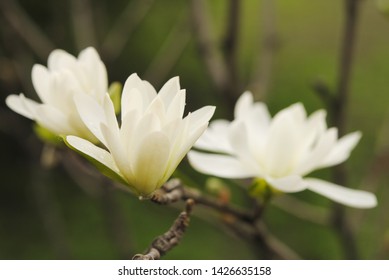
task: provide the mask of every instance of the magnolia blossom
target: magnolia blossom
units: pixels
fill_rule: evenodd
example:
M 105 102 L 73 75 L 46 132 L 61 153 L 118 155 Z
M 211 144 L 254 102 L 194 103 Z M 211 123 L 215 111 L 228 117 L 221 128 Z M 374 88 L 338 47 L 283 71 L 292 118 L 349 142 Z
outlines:
M 101 104 L 108 89 L 107 74 L 106 69 L 98 54 L 94 48 L 90 47 L 81 52 L 77 58 L 62 50 L 58 49 L 51 52 L 48 58 L 48 67 L 37 64 L 33 66 L 32 73 L 32 83 L 39 97 L 43 103 L 38 103 L 25 97 L 22 93 L 18 95 L 11 95 L 7 97 L 6 104 L 14 111 L 28 118 L 33 120 L 53 133 L 59 135 L 77 135 L 92 140 L 96 140 L 84 124 L 79 115 L 75 105 L 74 96 L 83 95 L 87 96 Z
M 235 107 L 235 119 L 231 122 L 224 120 L 216 120 L 211 123 L 209 128 L 198 141 L 195 145 L 196 148 L 212 152 L 208 153 L 192 151 L 188 154 L 189 161 L 195 169 L 206 174 L 227 178 L 256 178 L 264 180 L 272 187 L 283 192 L 296 192 L 308 189 L 340 203 L 354 207 L 367 208 L 376 206 L 376 198 L 373 194 L 363 191 L 350 189 L 329 182 L 314 178 L 303 178 L 314 170 L 339 164 L 348 158 L 352 149 L 356 146 L 361 136 L 361 132 L 354 132 L 338 139 L 337 128 L 327 128 L 325 118 L 327 113 L 323 110 L 318 110 L 308 117 L 302 103 L 297 103 L 280 111 L 272 119 L 265 104 L 258 102 L 254 103 L 251 92 L 245 92 L 239 99 Z
M 86 95 L 75 96 L 77 107 L 83 121 L 93 134 L 104 145 L 106 149 L 101 148 L 82 138 L 70 135 L 66 139 L 68 144 L 101 164 L 111 172 L 115 174 L 126 183 L 140 196 L 147 196 L 166 182 L 188 151 L 205 130 L 216 107 L 207 106 L 187 115 L 183 118 L 186 97 L 185 90 L 180 89 L 178 77 L 170 79 L 157 94 L 156 90 L 146 81 L 141 80 L 136 74 L 132 74 L 125 83 L 121 100 L 121 124 L 119 125 L 115 115 L 113 104 L 109 96 L 105 97 L 101 106 L 93 97 Z

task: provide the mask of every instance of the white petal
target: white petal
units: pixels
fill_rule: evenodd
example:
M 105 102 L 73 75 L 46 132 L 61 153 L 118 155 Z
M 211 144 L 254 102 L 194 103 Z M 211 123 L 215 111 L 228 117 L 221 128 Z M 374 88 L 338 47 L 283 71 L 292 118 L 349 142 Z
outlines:
M 103 149 L 96 146 L 90 142 L 84 139 L 74 136 L 67 136 L 66 141 L 73 147 L 83 153 L 91 157 L 104 165 L 113 171 L 121 176 L 120 172 L 113 159 L 110 153 L 107 151 Z
M 288 175 L 295 170 L 298 159 L 302 136 L 298 130 L 299 129 L 298 125 L 290 114 L 285 113 L 279 114 L 274 118 L 268 133 L 266 146 L 265 149 L 265 161 L 263 162 L 266 173 L 274 177 L 283 177 Z
M 154 99 L 148 107 L 146 111 L 145 110 L 145 114 L 152 114 L 156 116 L 158 120 L 162 123 L 164 123 L 166 118 L 166 112 L 164 103 L 160 96 L 158 96 L 154 98 Z
M 74 101 L 76 105 L 79 114 L 82 120 L 87 127 L 97 139 L 105 145 L 107 144 L 103 136 L 100 128 L 100 124 L 107 122 L 104 110 L 102 106 L 98 104 L 96 100 L 90 96 L 85 94 L 80 95 L 74 95 Z
M 166 135 L 161 132 L 153 132 L 146 137 L 140 146 L 134 158 L 132 167 L 134 171 L 134 180 L 133 184 L 135 189 L 137 189 L 140 194 L 147 195 L 151 193 L 163 184 L 163 179 L 170 176 L 172 174 L 165 174 L 170 152 L 170 142 Z
M 299 102 L 298 102 L 280 111 L 274 116 L 273 121 L 274 121 L 278 118 L 286 118 L 291 120 L 292 122 L 299 123 L 305 122 L 306 116 L 306 112 L 304 106 Z
M 40 124 L 54 133 L 60 135 L 69 135 L 78 133 L 71 126 L 67 117 L 64 113 L 60 111 L 55 108 L 45 104 L 41 104 L 35 111 L 36 115 L 36 121 Z
M 106 92 L 108 87 L 108 83 L 107 72 L 105 66 L 101 60 L 96 50 L 92 47 L 89 47 L 80 52 L 79 57 L 79 61 L 82 65 L 84 67 L 88 85 L 88 87 L 91 87 L 95 89 L 97 94 L 96 98 L 103 98 Z
M 122 119 L 124 118 L 126 113 L 135 109 L 139 109 L 142 113 L 148 107 L 152 100 L 156 97 L 156 93 L 153 87 L 146 81 L 142 81 L 136 73 L 134 73 L 128 77 L 124 85 L 122 94 L 121 105 Z
M 23 94 L 18 95 L 11 95 L 7 97 L 5 101 L 8 107 L 17 113 L 27 118 L 34 120 L 35 118 L 35 112 L 36 108 L 40 105 L 34 101 L 26 98 Z
M 377 200 L 375 195 L 369 192 L 358 190 L 348 188 L 325 181 L 313 178 L 307 178 L 303 180 L 308 184 L 308 189 L 315 192 L 327 197 L 328 198 L 339 203 L 352 207 L 359 208 L 371 208 L 377 206 Z
M 319 165 L 322 167 L 326 167 L 336 165 L 345 161 L 349 157 L 351 152 L 357 144 L 359 141 L 362 135 L 360 132 L 355 132 L 346 135 L 340 139 L 338 141 L 327 156 L 325 157 L 323 162 Z
M 107 123 L 107 126 L 109 126 L 111 130 L 115 130 L 115 133 L 119 133 L 119 130 L 118 121 L 117 121 L 115 112 L 114 105 L 108 93 L 106 93 L 104 99 L 103 103 L 103 107 Z
M 75 66 L 77 61 L 75 57 L 65 51 L 60 49 L 56 49 L 51 52 L 48 58 L 48 69 L 56 71 L 60 70 L 64 68 L 68 68 L 73 69 Z
M 204 124 L 208 124 L 209 121 L 213 115 L 216 107 L 214 106 L 205 106 L 189 114 L 186 118 L 190 119 L 189 120 L 189 125 L 190 131 L 198 130 L 197 129 L 197 128 L 204 125 Z
M 192 147 L 198 138 L 203 134 L 207 127 L 207 124 L 203 124 L 203 126 L 197 127 L 197 129 L 193 131 L 188 131 L 188 125 L 184 123 L 180 123 L 182 124 L 177 128 L 182 128 L 182 131 L 178 137 L 180 139 L 173 139 L 171 158 L 167 167 L 168 172 L 172 173 L 175 169 Z
M 115 161 L 116 165 L 120 171 L 127 180 L 127 181 L 131 181 L 133 177 L 133 173 L 130 165 L 130 161 L 127 154 L 125 153 L 125 149 L 122 142 L 118 131 L 113 130 L 105 124 L 101 122 L 100 128 L 102 135 L 106 142 L 106 146 L 111 153 L 114 161 Z
M 294 175 L 293 175 L 281 178 L 266 178 L 266 181 L 275 188 L 283 192 L 298 192 L 306 189 L 307 188 L 307 184 L 300 176 Z
M 253 96 L 251 92 L 247 91 L 240 96 L 236 103 L 234 111 L 234 117 L 237 119 L 243 117 L 250 109 L 253 104 Z
M 257 175 L 255 171 L 245 166 L 239 161 L 235 158 L 230 156 L 201 153 L 193 151 L 190 151 L 188 154 L 189 161 L 193 168 L 202 173 L 206 174 L 220 177 L 225 178 L 249 178 L 254 177 Z
M 256 170 L 256 174 L 262 174 L 263 172 L 261 165 L 256 159 L 255 156 L 254 151 L 250 149 L 249 138 L 248 130 L 246 124 L 236 119 L 230 126 L 228 138 L 233 152 L 230 154 L 233 155 L 246 166 L 250 166 L 250 169 Z
M 232 149 L 229 143 L 228 138 L 228 134 L 230 122 L 226 120 L 215 120 L 210 123 L 208 129 L 204 133 L 198 140 L 194 145 L 196 148 L 211 151 L 225 153 L 231 153 Z
M 137 136 L 138 137 L 135 129 L 139 120 L 139 116 L 138 112 L 134 110 L 135 111 L 128 112 L 126 116 L 123 120 L 121 125 L 120 132 L 121 142 L 122 142 L 125 149 L 125 154 L 127 155 L 131 155 L 130 151 L 134 144 L 134 140 Z
M 167 113 L 167 120 L 169 121 L 173 120 L 177 118 L 182 118 L 183 116 L 184 111 L 185 107 L 186 91 L 185 90 L 181 90 L 177 92 L 177 93 L 166 107 Z
M 35 90 L 42 101 L 44 103 L 50 103 L 51 98 L 52 99 L 50 95 L 52 94 L 50 91 L 50 80 L 51 78 L 49 73 L 46 67 L 45 67 L 41 65 L 37 64 L 33 66 L 32 71 L 32 82 Z
M 300 166 L 294 171 L 297 173 L 303 175 L 307 174 L 314 170 L 322 167 L 320 164 L 323 159 L 327 156 L 336 142 L 337 134 L 337 128 L 331 128 L 324 132 L 317 141 L 316 145 L 312 149 L 306 156 L 304 160 L 300 164 Z
M 179 77 L 174 77 L 165 83 L 161 89 L 158 94 L 163 101 L 166 108 L 167 108 L 172 101 L 173 99 L 180 90 Z

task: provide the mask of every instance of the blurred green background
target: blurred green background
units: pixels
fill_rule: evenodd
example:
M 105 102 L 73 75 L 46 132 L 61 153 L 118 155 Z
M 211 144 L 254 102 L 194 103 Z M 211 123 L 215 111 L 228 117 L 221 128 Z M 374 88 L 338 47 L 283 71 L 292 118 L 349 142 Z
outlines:
M 110 188 L 106 180 L 87 172 L 83 172 L 69 160 L 66 165 L 60 160 L 69 156 L 44 146 L 33 133 L 32 122 L 13 112 L 5 106 L 4 100 L 8 94 L 23 92 L 30 98 L 37 99 L 31 83 L 31 69 L 34 63 L 46 64 L 48 55 L 53 48 L 61 48 L 75 55 L 89 45 L 96 47 L 107 67 L 110 82 L 117 81 L 123 82 L 134 71 L 158 88 L 171 77 L 180 75 L 181 87 L 187 89 L 187 104 L 188 112 L 209 104 L 218 105 L 214 118 L 230 118 L 229 104 L 212 81 L 197 46 L 193 22 L 191 1 L 89 0 L 47 1 L 5 0 L 0 3 L 0 152 L 1 156 L 0 217 L 0 259 L 123 259 L 144 251 L 153 239 L 167 230 L 182 208 L 182 204 L 166 207 L 138 200 L 135 196 Z M 302 101 L 309 113 L 325 106 L 313 89 L 313 84 L 319 80 L 333 89 L 337 82 L 340 49 L 344 16 L 343 1 L 336 0 L 322 1 L 264 1 L 240 1 L 236 68 L 237 90 L 252 89 L 262 101 L 266 101 L 272 114 L 295 102 Z M 389 20 L 376 8 L 375 1 L 361 0 L 360 5 L 354 65 L 351 78 L 349 102 L 347 106 L 347 132 L 362 130 L 363 138 L 348 160 L 349 187 L 365 189 L 377 194 L 379 206 L 370 210 L 346 209 L 346 216 L 355 235 L 360 259 L 389 259 L 389 253 L 389 152 Z M 346 257 L 336 233 L 326 222 L 333 203 L 315 194 L 307 191 L 278 199 L 266 211 L 264 218 L 270 232 L 305 259 L 341 259 Z M 166 255 L 164 259 L 251 259 L 261 256 L 260 249 L 237 237 L 224 226 L 218 214 L 197 205 L 189 228 L 180 244 Z M 231 1 L 223 0 L 204 1 L 212 29 L 208 29 L 217 49 L 221 49 L 229 20 L 228 9 Z M 204 188 L 205 177 L 192 170 L 184 159 L 179 170 L 199 188 Z M 243 191 L 234 182 L 230 186 L 234 203 L 246 208 Z M 322 178 L 330 178 L 329 170 L 323 170 L 314 174 Z

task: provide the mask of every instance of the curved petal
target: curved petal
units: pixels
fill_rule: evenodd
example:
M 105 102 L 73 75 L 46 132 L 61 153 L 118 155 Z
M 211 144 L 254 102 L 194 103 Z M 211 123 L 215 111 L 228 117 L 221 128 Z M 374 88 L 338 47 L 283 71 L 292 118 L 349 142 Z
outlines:
M 33 86 L 39 97 L 42 101 L 44 103 L 50 103 L 51 98 L 50 85 L 50 80 L 51 78 L 49 73 L 46 67 L 43 66 L 38 64 L 35 64 L 32 69 L 32 73 L 31 74 Z
M 40 104 L 32 100 L 25 98 L 24 94 L 16 95 L 12 95 L 8 96 L 5 101 L 7 106 L 14 111 L 19 114 L 25 117 L 30 119 L 35 120 L 35 111 L 36 109 Z
M 111 154 L 107 151 L 103 149 L 96 146 L 90 142 L 86 140 L 76 136 L 67 136 L 66 141 L 73 147 L 77 150 L 89 156 L 97 161 L 101 163 L 113 171 L 121 176 L 120 172 L 113 159 Z
M 102 134 L 100 126 L 101 123 L 105 123 L 107 122 L 105 114 L 104 108 L 97 103 L 97 101 L 90 96 L 84 94 L 82 95 L 74 95 L 74 103 L 76 104 L 77 110 L 82 120 L 86 126 L 98 140 L 106 146 L 106 142 Z
M 307 188 L 328 198 L 339 203 L 352 207 L 359 208 L 371 208 L 377 206 L 377 200 L 375 195 L 369 192 L 365 191 L 352 189 L 348 188 L 315 178 L 305 178 L 304 181 L 308 184 Z
M 339 139 L 328 155 L 324 159 L 324 160 L 320 165 L 320 167 L 326 167 L 336 165 L 343 162 L 349 157 L 351 152 L 357 144 L 359 141 L 362 135 L 358 130 L 357 132 L 351 133 L 346 135 Z
M 254 102 L 252 93 L 249 91 L 245 91 L 238 99 L 235 106 L 234 111 L 234 115 L 235 119 L 242 118 L 250 109 Z
M 305 190 L 307 188 L 307 184 L 302 178 L 302 177 L 295 175 L 285 177 L 281 178 L 267 178 L 265 179 L 270 185 L 279 190 L 283 192 L 297 192 Z
M 75 57 L 65 51 L 61 49 L 56 49 L 51 52 L 48 58 L 48 69 L 51 70 L 57 71 L 62 69 L 63 68 L 68 68 L 73 69 L 77 61 Z
M 175 96 L 180 89 L 179 78 L 180 77 L 174 77 L 172 78 L 166 82 L 160 90 L 158 94 L 164 103 L 165 107 L 167 108 L 172 101 Z
M 238 179 L 255 177 L 257 175 L 255 171 L 250 169 L 245 166 L 238 160 L 233 157 L 224 155 L 220 155 L 201 153 L 194 151 L 190 151 L 188 154 L 189 161 L 193 168 L 202 173 L 219 177 L 226 178 L 234 178 Z
M 106 146 L 112 155 L 114 161 L 115 161 L 116 165 L 123 175 L 130 182 L 133 176 L 131 167 L 129 162 L 128 155 L 124 153 L 124 148 L 118 131 L 113 130 L 105 124 L 101 122 L 100 128 L 102 135 L 106 142 Z
M 213 115 L 215 111 L 216 107 L 214 106 L 205 106 L 191 113 L 189 113 L 185 119 L 188 118 L 189 122 L 189 129 L 190 131 L 197 130 L 197 128 L 203 126 L 204 124 L 208 124 L 209 121 Z
M 55 108 L 45 104 L 41 104 L 41 105 L 37 107 L 35 111 L 36 113 L 35 117 L 37 122 L 54 133 L 60 135 L 66 135 L 77 134 L 74 128 L 70 126 L 69 121 L 66 115 L 65 115 L 60 111 Z
M 312 149 L 312 150 L 307 153 L 304 159 L 300 162 L 300 166 L 294 171 L 297 173 L 303 175 L 307 174 L 316 169 L 320 168 L 320 164 L 321 160 L 327 156 L 336 142 L 338 132 L 336 128 L 330 128 L 321 135 L 317 142 Z
M 172 99 L 170 103 L 166 105 L 165 106 L 165 107 L 167 111 L 166 116 L 167 114 L 167 121 L 171 121 L 177 118 L 182 118 L 184 113 L 186 96 L 186 91 L 184 90 L 179 90 Z
M 166 174 L 166 169 L 170 152 L 170 141 L 164 133 L 160 132 L 153 132 L 147 136 L 141 144 L 134 156 L 132 167 L 134 172 L 133 187 L 142 195 L 148 195 L 153 192 L 156 188 L 160 187 L 165 182 L 162 182 L 165 177 L 170 177 L 171 174 Z
M 298 159 L 298 150 L 300 149 L 301 141 L 301 134 L 297 131 L 298 125 L 286 111 L 281 114 L 277 114 L 276 118 L 272 122 L 268 132 L 267 143 L 266 143 L 264 155 L 265 155 L 264 168 L 268 174 L 274 177 L 283 177 L 289 174 L 295 169 L 295 165 Z M 299 111 L 298 106 L 294 111 Z
M 196 148 L 211 151 L 225 153 L 231 153 L 232 149 L 229 143 L 228 138 L 228 134 L 230 122 L 229 121 L 220 119 L 221 120 L 215 120 L 211 122 L 208 128 L 204 133 L 198 140 L 194 145 Z
M 87 86 L 95 90 L 96 98 L 103 98 L 107 90 L 108 86 L 108 80 L 106 68 L 104 64 L 101 60 L 96 50 L 92 47 L 89 47 L 80 52 L 79 56 L 79 61 L 82 65 L 84 69 L 84 73 L 87 79 Z

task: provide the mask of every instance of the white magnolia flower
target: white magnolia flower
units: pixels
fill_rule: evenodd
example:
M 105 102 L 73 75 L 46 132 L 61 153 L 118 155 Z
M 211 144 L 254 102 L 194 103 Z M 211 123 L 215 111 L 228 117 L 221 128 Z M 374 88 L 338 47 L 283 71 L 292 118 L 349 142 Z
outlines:
M 209 153 L 191 151 L 188 155 L 191 165 L 197 170 L 203 173 L 226 178 L 255 178 L 264 180 L 272 187 L 283 192 L 296 192 L 308 189 L 318 193 L 340 203 L 350 206 L 364 208 L 374 207 L 377 203 L 374 195 L 364 191 L 350 189 L 315 178 L 302 178 L 314 170 L 335 165 L 344 161 L 349 157 L 351 150 L 355 147 L 361 136 L 360 132 L 351 133 L 339 139 L 336 128 L 327 128 L 325 120 L 326 114 L 325 110 L 318 110 L 308 117 L 302 103 L 297 103 L 277 113 L 272 119 L 265 104 L 253 101 L 251 92 L 245 92 L 239 99 L 235 107 L 235 120 L 231 122 L 224 120 L 213 121 L 208 129 L 194 146 L 197 148 L 213 152 Z
M 51 52 L 48 58 L 48 67 L 37 64 L 33 66 L 32 73 L 32 79 L 33 85 L 39 97 L 43 103 L 38 103 L 25 97 L 22 93 L 19 95 L 11 95 L 7 97 L 6 102 L 9 107 L 16 112 L 28 118 L 33 120 L 53 133 L 59 135 L 76 135 L 92 140 L 96 140 L 83 123 L 77 111 L 74 100 L 74 96 L 83 95 L 89 96 L 90 98 L 101 104 L 108 89 L 107 74 L 106 69 L 98 54 L 94 48 L 90 47 L 81 52 L 77 58 L 62 50 L 58 49 Z
M 86 95 L 75 96 L 77 107 L 82 119 L 87 126 L 106 148 L 99 147 L 84 139 L 74 136 L 69 136 L 65 139 L 71 146 L 105 166 L 112 173 L 116 174 L 140 196 L 147 196 L 166 182 L 180 162 L 207 127 L 208 123 L 214 112 L 215 107 L 207 106 L 187 115 L 183 118 L 185 103 L 185 90 L 180 89 L 178 77 L 170 79 L 157 94 L 156 90 L 146 81 L 141 80 L 136 74 L 132 74 L 125 83 L 121 100 L 121 125 L 118 124 L 111 99 L 106 95 L 102 106 L 91 97 Z

